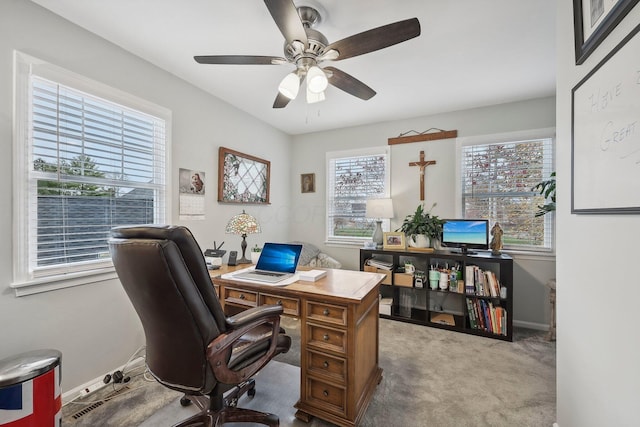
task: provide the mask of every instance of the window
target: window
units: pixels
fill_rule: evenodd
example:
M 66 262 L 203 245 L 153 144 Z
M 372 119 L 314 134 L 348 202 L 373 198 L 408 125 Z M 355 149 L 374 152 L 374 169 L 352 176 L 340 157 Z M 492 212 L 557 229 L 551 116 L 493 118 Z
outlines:
M 553 170 L 553 144 L 552 131 L 530 133 L 521 139 L 514 135 L 484 138 L 484 141 L 467 141 L 461 145 L 461 194 L 462 214 L 464 218 L 487 218 L 493 223 L 499 222 L 504 232 L 503 237 L 504 248 L 515 250 L 553 250 L 554 215 L 550 214 L 540 217 L 535 216 L 539 206 L 544 204 L 544 197 L 531 188 L 541 181 L 548 179 Z
M 335 152 L 327 152 L 327 202 L 326 221 L 327 227 L 326 234 L 328 243 L 362 244 L 363 241 L 371 238 L 375 229 L 375 219 L 365 217 L 366 199 L 389 197 L 390 191 L 389 148 L 385 147 Z M 382 225 L 383 230 L 389 231 L 390 219 L 384 219 Z
M 16 272 L 17 288 L 34 281 L 40 283 L 112 271 L 107 241 L 110 229 L 119 225 L 160 223 L 165 221 L 166 202 L 165 175 L 167 113 L 158 109 L 165 117 L 148 112 L 148 105 L 113 89 L 104 90 L 103 86 L 17 53 L 17 127 L 16 148 L 17 180 L 23 184 L 16 188 L 18 241 L 16 258 L 20 265 Z

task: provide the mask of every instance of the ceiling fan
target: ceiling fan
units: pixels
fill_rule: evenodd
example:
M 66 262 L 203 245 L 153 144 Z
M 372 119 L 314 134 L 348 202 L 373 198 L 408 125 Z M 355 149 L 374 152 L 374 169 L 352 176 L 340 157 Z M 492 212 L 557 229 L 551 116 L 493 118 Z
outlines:
M 320 22 L 321 16 L 315 8 L 308 6 L 296 7 L 292 0 L 264 0 L 276 24 L 285 38 L 284 57 L 239 55 L 217 55 L 195 56 L 195 61 L 201 64 L 272 65 L 292 63 L 296 66 L 296 70 L 286 75 L 280 84 L 273 108 L 284 108 L 291 100 L 296 98 L 303 81 L 307 80 L 307 103 L 324 101 L 324 91 L 329 84 L 363 100 L 368 100 L 376 94 L 374 90 L 356 78 L 332 66 L 318 67 L 325 61 L 337 61 L 361 55 L 391 46 L 419 36 L 421 29 L 417 17 L 400 21 L 359 33 L 330 44 L 325 36 L 311 26 Z

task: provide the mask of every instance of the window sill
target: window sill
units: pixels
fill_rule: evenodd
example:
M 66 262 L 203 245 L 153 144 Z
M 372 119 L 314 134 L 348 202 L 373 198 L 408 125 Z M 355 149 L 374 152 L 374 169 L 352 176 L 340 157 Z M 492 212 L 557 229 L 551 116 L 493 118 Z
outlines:
M 541 261 L 555 261 L 556 257 L 555 252 L 540 251 L 536 251 L 514 250 L 504 249 L 503 252 L 509 255 L 514 259 L 532 260 Z
M 88 284 L 109 280 L 117 279 L 117 274 L 113 267 L 109 267 L 95 270 L 71 273 L 52 276 L 42 277 L 34 279 L 10 284 L 10 288 L 14 289 L 16 297 L 24 296 L 61 289 Z

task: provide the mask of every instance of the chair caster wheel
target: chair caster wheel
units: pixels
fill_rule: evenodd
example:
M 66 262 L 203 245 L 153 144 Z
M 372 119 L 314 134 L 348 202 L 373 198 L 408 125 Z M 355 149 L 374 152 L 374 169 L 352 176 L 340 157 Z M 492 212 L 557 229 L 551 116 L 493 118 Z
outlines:
M 186 397 L 182 397 L 180 400 L 180 402 L 181 406 L 185 407 L 190 405 L 192 403 L 190 399 Z
M 247 391 L 247 395 L 250 397 L 254 397 L 256 393 L 256 392 L 255 388 L 252 388 Z

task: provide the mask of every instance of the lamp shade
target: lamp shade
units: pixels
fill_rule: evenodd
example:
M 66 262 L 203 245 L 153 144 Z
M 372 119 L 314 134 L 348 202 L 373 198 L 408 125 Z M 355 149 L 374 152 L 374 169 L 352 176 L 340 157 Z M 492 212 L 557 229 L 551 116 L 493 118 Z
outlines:
M 307 103 L 310 104 L 320 102 L 325 100 L 325 93 L 323 92 L 317 93 L 311 92 L 309 88 L 307 86 L 306 95 Z
M 365 216 L 368 218 L 378 218 L 389 219 L 394 217 L 392 198 L 383 198 L 381 199 L 370 199 L 366 201 L 366 209 Z
M 278 88 L 279 92 L 283 95 L 290 99 L 295 99 L 298 93 L 300 85 L 300 80 L 298 75 L 294 72 L 293 72 L 286 75 L 281 82 Z
M 226 227 L 225 232 L 231 234 L 237 234 L 239 235 L 260 233 L 261 229 L 259 224 L 256 219 L 256 218 L 248 214 L 243 210 L 241 214 L 237 214 L 230 219 Z
M 308 90 L 314 93 L 321 93 L 327 88 L 328 84 L 328 80 L 325 74 L 319 67 L 314 65 L 309 68 L 307 72 L 307 86 Z

